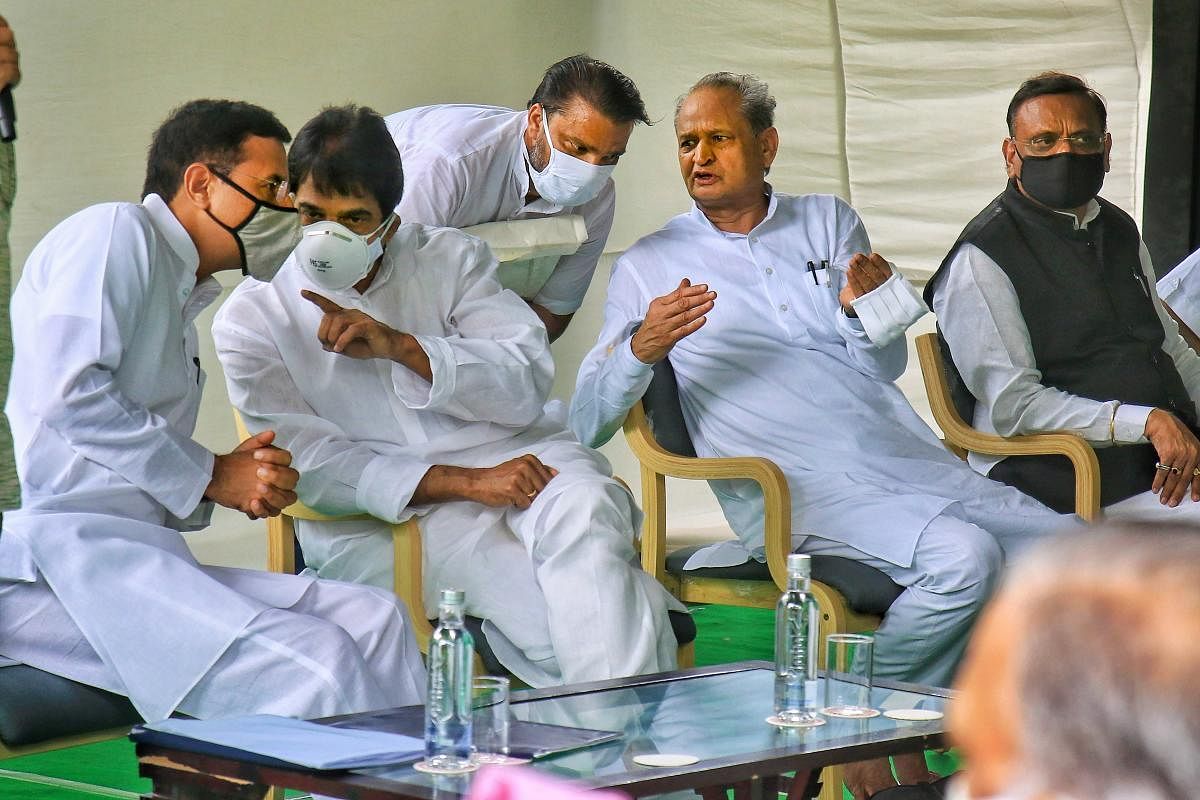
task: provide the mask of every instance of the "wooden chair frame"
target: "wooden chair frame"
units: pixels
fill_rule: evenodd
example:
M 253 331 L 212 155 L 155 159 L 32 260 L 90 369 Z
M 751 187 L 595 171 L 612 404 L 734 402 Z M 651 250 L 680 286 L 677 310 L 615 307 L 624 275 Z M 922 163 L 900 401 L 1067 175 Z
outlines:
M 936 333 L 927 333 L 916 337 L 916 347 L 923 380 L 934 419 L 942 430 L 947 445 L 961 457 L 967 452 L 1000 456 L 1045 455 L 1060 455 L 1070 459 L 1075 471 L 1075 511 L 1083 520 L 1092 521 L 1100 518 L 1100 473 L 1097 457 L 1092 447 L 1083 439 L 1075 434 L 1060 432 L 1005 437 L 981 432 L 967 424 L 959 414 L 950 393 L 940 342 Z
M 651 430 L 640 399 L 630 410 L 623 424 L 624 435 L 640 465 L 644 521 L 640 546 L 643 569 L 651 573 L 682 601 L 774 609 L 787 581 L 786 557 L 791 551 L 791 509 L 790 490 L 783 472 L 773 461 L 762 457 L 705 458 L 675 455 L 661 446 Z M 772 581 L 740 580 L 668 575 L 665 568 L 667 541 L 666 510 L 666 477 L 699 480 L 740 478 L 754 480 L 762 488 L 765 509 L 764 538 L 768 566 Z M 826 584 L 813 580 L 811 589 L 821 609 L 819 637 L 823 641 L 827 633 L 873 630 L 882 622 L 879 616 L 861 614 L 850 608 L 841 593 Z M 825 768 L 819 800 L 842 800 L 843 771 L 841 765 Z M 823 660 L 823 648 L 818 648 L 819 658 Z
M 624 423 L 624 431 L 628 444 L 640 463 L 644 521 L 640 545 L 643 568 L 662 582 L 682 601 L 774 609 L 787 580 L 786 559 L 791 550 L 791 508 L 790 491 L 785 476 L 775 463 L 762 457 L 704 458 L 672 454 L 659 444 L 649 426 L 642 404 L 639 400 L 630 410 Z M 696 480 L 712 480 L 738 478 L 754 480 L 763 490 L 765 514 L 764 533 L 767 563 L 773 581 L 737 580 L 685 576 L 680 578 L 667 574 L 665 568 L 667 545 L 666 507 L 666 477 Z M 822 609 L 821 637 L 833 632 L 872 630 L 882 621 L 878 616 L 861 614 L 850 609 L 841 593 L 819 581 L 812 581 L 812 590 Z
M 422 546 L 420 529 L 416 516 L 402 522 L 391 524 L 394 562 L 393 589 L 398 598 L 408 607 L 414 634 L 421 652 L 426 655 L 433 629 L 426 617 L 423 598 Z M 328 521 L 370 520 L 376 518 L 365 514 L 338 516 L 325 515 L 298 502 L 284 510 L 279 516 L 267 519 L 268 571 L 295 574 L 295 551 L 296 547 L 295 520 Z M 694 642 L 678 646 L 677 660 L 680 667 L 694 666 Z M 239 413 L 235 408 L 234 417 L 239 437 L 244 440 L 250 436 Z M 481 675 L 487 671 L 478 653 L 475 653 L 475 673 Z

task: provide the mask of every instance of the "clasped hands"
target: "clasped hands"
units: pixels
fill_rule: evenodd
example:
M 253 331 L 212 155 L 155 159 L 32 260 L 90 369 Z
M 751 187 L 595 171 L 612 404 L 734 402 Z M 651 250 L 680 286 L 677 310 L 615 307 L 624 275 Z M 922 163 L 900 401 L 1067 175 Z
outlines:
M 205 492 L 206 498 L 223 506 L 241 511 L 251 519 L 256 519 L 279 515 L 282 510 L 296 502 L 297 496 L 294 490 L 300 474 L 290 466 L 292 459 L 290 452 L 272 445 L 276 434 L 272 431 L 265 431 L 243 441 L 233 452 L 215 457 L 211 480 Z

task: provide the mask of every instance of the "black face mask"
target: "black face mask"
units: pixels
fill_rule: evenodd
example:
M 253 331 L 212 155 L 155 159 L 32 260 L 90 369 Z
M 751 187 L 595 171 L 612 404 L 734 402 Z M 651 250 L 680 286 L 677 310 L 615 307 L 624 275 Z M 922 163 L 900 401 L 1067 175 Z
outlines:
M 1069 211 L 1083 206 L 1097 196 L 1103 183 L 1105 173 L 1103 152 L 1091 154 L 1078 154 L 1068 151 L 1053 155 L 1038 157 L 1031 156 L 1021 157 L 1022 167 L 1019 182 L 1025 193 L 1034 200 L 1051 209 Z

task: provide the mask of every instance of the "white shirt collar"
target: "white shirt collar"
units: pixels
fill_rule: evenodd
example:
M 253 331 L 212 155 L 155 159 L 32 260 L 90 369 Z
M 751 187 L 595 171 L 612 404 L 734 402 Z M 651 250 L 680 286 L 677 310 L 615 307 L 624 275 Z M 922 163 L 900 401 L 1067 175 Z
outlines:
M 1087 205 L 1084 217 L 1081 222 L 1073 211 L 1063 211 L 1055 209 L 1050 209 L 1055 212 L 1071 218 L 1075 230 L 1086 229 L 1089 223 L 1097 217 L 1100 212 L 1100 205 L 1094 197 Z
M 718 228 L 711 222 L 697 203 L 693 200 L 693 205 L 689 215 L 716 233 L 733 238 L 743 238 L 751 234 L 740 234 L 724 231 Z M 778 200 L 770 183 L 765 183 L 765 193 L 768 199 L 768 207 L 764 218 L 752 229 L 750 233 L 754 232 L 771 220 L 778 206 Z
M 181 269 L 177 279 L 177 289 L 185 299 L 184 316 L 186 321 L 190 321 L 219 296 L 222 287 L 215 277 L 210 276 L 198 283 L 196 279 L 199 266 L 199 256 L 197 248 L 187 231 L 164 200 L 156 193 L 147 194 L 142 202 L 155 228 L 177 257 Z

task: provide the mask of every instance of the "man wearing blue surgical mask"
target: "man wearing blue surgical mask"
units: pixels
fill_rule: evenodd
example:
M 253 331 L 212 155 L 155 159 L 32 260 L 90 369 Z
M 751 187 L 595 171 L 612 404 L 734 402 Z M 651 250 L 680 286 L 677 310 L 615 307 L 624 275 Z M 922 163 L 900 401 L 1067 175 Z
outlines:
M 978 429 L 1007 436 L 1054 431 L 1074 432 L 1093 445 L 1100 465 L 1102 506 L 1108 516 L 1200 519 L 1200 445 L 1196 406 L 1200 400 L 1200 357 L 1190 350 L 1154 290 L 1154 269 L 1134 221 L 1123 211 L 1098 195 L 1108 168 L 1112 143 L 1104 100 L 1079 77 L 1051 72 L 1025 80 L 1010 102 L 1002 151 L 1009 184 L 965 229 L 924 291 L 959 374 L 976 402 L 973 422 Z M 1073 508 L 1074 474 L 1066 460 L 1055 456 L 991 457 L 972 453 L 969 460 L 978 471 L 1020 489 L 1061 511 Z
M 258 285 L 274 276 L 300 237 L 300 222 L 289 197 L 284 146 L 291 135 L 273 114 L 257 106 L 229 100 L 198 100 L 182 105 L 161 125 L 151 142 L 142 202 L 94 204 L 59 224 L 33 249 L 14 293 L 12 319 L 15 357 L 7 407 L 18 457 L 22 508 L 5 512 L 0 543 L 0 655 L 79 682 L 128 696 L 145 720 L 162 719 L 177 711 L 198 718 L 253 712 L 313 717 L 421 702 L 424 670 L 402 607 L 388 594 L 305 577 L 199 565 L 179 532 L 205 527 L 216 503 L 261 519 L 296 501 L 297 475 L 290 452 L 275 445 L 275 432 L 264 429 L 229 453 L 213 453 L 191 438 L 205 385 L 194 319 L 221 294 L 214 273 L 241 268 Z
M 623 154 L 635 123 L 651 124 L 634 82 L 611 66 L 582 54 L 558 61 L 547 70 L 524 111 L 484 105 L 436 105 L 413 108 L 385 118 L 404 163 L 407 190 L 396 209 L 402 221 L 461 228 L 496 221 L 576 214 L 583 216 L 589 236 L 576 253 L 561 257 L 544 284 L 526 299 L 545 325 L 552 341 L 560 335 L 582 303 L 611 228 L 615 205 L 615 187 L 609 176 Z

